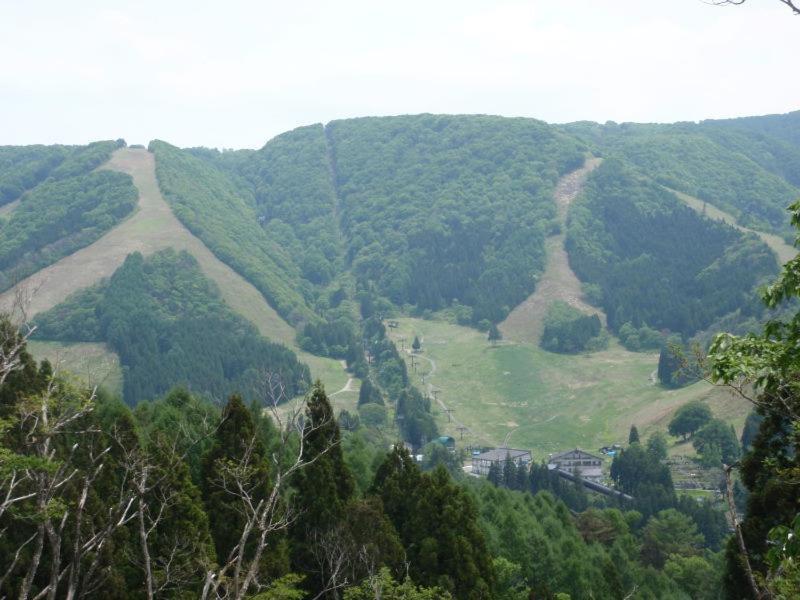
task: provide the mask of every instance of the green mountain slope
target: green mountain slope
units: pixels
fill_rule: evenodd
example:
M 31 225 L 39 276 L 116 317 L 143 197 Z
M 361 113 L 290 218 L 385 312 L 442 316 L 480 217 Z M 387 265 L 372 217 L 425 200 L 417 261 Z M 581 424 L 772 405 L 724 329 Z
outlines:
M 719 126 L 759 133 L 791 144 L 796 147 L 800 147 L 800 110 L 784 114 L 766 115 L 717 120 L 708 120 L 701 122 L 705 125 Z
M 294 353 L 259 336 L 254 326 L 235 314 L 223 302 L 218 288 L 204 277 L 195 259 L 187 253 L 164 250 L 145 259 L 138 253 L 132 254 L 107 282 L 79 293 L 36 319 L 41 337 L 48 340 L 105 342 L 119 355 L 124 371 L 124 399 L 131 404 L 158 397 L 176 385 L 184 385 L 193 390 L 221 399 L 236 390 L 252 397 L 257 394 L 265 372 L 279 373 L 290 395 L 302 392 L 310 382 L 308 368 L 298 362 Z
M 242 197 L 241 192 L 223 172 L 189 153 L 163 142 L 155 141 L 150 143 L 150 150 L 156 155 L 156 171 L 161 191 L 175 214 L 193 234 L 202 240 L 217 257 L 249 280 L 284 318 L 295 324 L 314 317 L 306 303 L 299 269 L 292 259 L 276 241 L 268 237 L 260 226 L 253 203 Z
M 643 178 L 619 161 L 608 159 L 589 176 L 584 196 L 572 205 L 566 244 L 572 268 L 581 279 L 600 286 L 602 290 L 602 305 L 608 317 L 609 326 L 615 331 L 629 321 L 636 327 L 644 325 L 689 335 L 709 325 L 716 318 L 737 309 L 754 296 L 752 288 L 777 272 L 776 258 L 770 249 L 753 234 L 745 234 L 723 223 L 704 218 L 679 200 L 674 194 Z
M 544 265 L 544 239 L 553 226 L 555 207 L 551 194 L 559 176 L 583 164 L 583 146 L 544 123 L 532 120 L 469 116 L 459 117 L 424 115 L 411 117 L 369 118 L 332 122 L 327 128 L 334 156 L 344 232 L 347 236 L 348 258 L 360 287 L 371 287 L 397 305 L 412 304 L 421 309 L 439 309 L 457 300 L 471 309 L 471 322 L 500 320 L 531 292 Z
M 777 171 L 776 157 L 765 157 L 763 149 L 753 137 L 736 136 L 691 124 L 658 125 L 577 123 L 567 126 L 566 130 L 585 139 L 605 155 L 617 157 L 638 168 L 649 177 L 664 186 L 684 192 L 708 202 L 736 216 L 741 225 L 791 236 L 786 207 L 800 195 L 800 190 L 779 174 L 764 167 L 763 163 L 772 164 Z

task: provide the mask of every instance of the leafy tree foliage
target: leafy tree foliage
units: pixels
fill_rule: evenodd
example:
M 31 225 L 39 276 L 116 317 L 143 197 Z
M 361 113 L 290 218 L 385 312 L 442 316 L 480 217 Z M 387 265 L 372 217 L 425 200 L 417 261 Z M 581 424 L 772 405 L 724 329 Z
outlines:
M 707 404 L 699 400 L 695 400 L 687 403 L 677 410 L 670 422 L 668 426 L 668 430 L 671 435 L 676 437 L 681 436 L 685 439 L 692 435 L 712 420 L 712 416 L 711 411 Z
M 342 252 L 338 230 L 336 189 L 331 175 L 333 168 L 323 127 L 317 124 L 287 132 L 271 140 L 260 150 L 250 155 L 240 170 L 252 187 L 260 221 L 269 236 L 279 240 L 282 247 L 302 258 L 299 262 L 302 276 L 314 284 L 327 284 L 341 269 L 340 260 Z
M 775 164 L 776 156 L 769 157 L 768 150 L 751 137 L 744 137 L 732 128 L 727 128 L 725 138 L 720 136 L 720 127 L 680 123 L 669 125 L 610 124 L 604 125 L 580 125 L 572 130 L 594 142 L 608 154 L 620 157 L 646 173 L 661 185 L 690 194 L 715 205 L 737 216 L 742 225 L 782 232 L 789 230 L 784 208 L 797 197 L 799 191 L 779 175 L 764 168 L 764 158 L 754 160 L 755 155 L 760 155 Z M 780 158 L 787 158 L 792 151 L 784 146 Z
M 675 554 L 682 556 L 687 556 L 695 553 L 703 541 L 703 537 L 697 530 L 696 525 L 691 518 L 673 509 L 667 509 L 659 512 L 651 517 L 643 531 L 641 552 L 644 562 L 659 568 L 663 566 L 669 556 Z
M 696 359 L 680 340 L 679 336 L 671 336 L 660 350 L 657 372 L 657 376 L 662 385 L 668 388 L 676 389 L 697 381 L 702 375 L 701 371 L 696 363 Z
M 360 431 L 348 434 L 343 444 L 322 386 L 317 385 L 307 406 L 304 456 L 312 461 L 281 500 L 300 518 L 291 537 L 273 540 L 258 573 L 263 588 L 254 598 L 282 599 L 324 594 L 327 572 L 318 565 L 325 556 L 341 561 L 340 597 L 361 598 L 480 598 L 519 600 L 530 597 L 584 597 L 589 589 L 594 598 L 611 600 L 635 593 L 640 598 L 714 598 L 716 556 L 699 552 L 704 539 L 709 546 L 712 532 L 719 544 L 728 525 L 709 505 L 682 498 L 678 511 L 662 511 L 638 532 L 641 515 L 612 508 L 571 511 L 551 494 L 511 490 L 525 488 L 525 469 L 511 469 L 509 460 L 498 470 L 502 487 L 475 480 L 454 481 L 441 466 L 424 474 L 401 447 L 384 456 L 365 499 L 356 495 L 351 467 L 361 479 L 382 450 L 371 447 Z M 137 482 L 141 472 L 128 459 L 131 451 L 152 457 L 146 471 L 154 484 L 133 500 L 134 510 L 143 501 L 145 519 L 154 519 L 147 541 L 159 596 L 197 597 L 209 571 L 229 546 L 235 545 L 244 507 L 236 508 L 235 495 L 226 495 L 224 474 L 250 456 L 242 483 L 253 491 L 252 499 L 271 488 L 266 453 L 274 453 L 274 425 L 268 425 L 257 406 L 249 410 L 239 398 L 232 396 L 220 417 L 215 408 L 180 388 L 155 402 L 140 404 L 134 412 L 119 402 L 102 397 L 58 446 L 57 460 L 76 460 L 76 482 L 86 475 L 93 448 L 109 448 L 109 460 L 89 490 L 86 527 L 102 527 L 119 491 L 126 489 L 131 473 Z M 46 544 L 28 598 L 45 590 L 54 557 L 37 525 L 65 514 L 69 526 L 81 486 L 64 485 L 56 503 L 43 509 L 28 501 L 12 512 L 0 508 L 0 563 L 10 565 L 20 544 L 24 550 L 0 588 L 4 595 L 18 595 L 36 545 L 23 545 L 32 533 Z M 23 352 L 21 368 L 0 387 L 0 491 L 6 494 L 9 471 L 24 464 L 44 475 L 58 465 L 30 462 L 24 442 L 9 424 L 47 387 L 53 375 L 45 363 L 40 368 Z M 142 597 L 145 584 L 138 525 L 133 521 L 123 524 L 96 558 L 103 577 L 93 582 L 92 594 L 131 600 Z M 48 413 L 55 419 L 70 405 L 85 406 L 85 393 L 60 381 Z M 177 432 L 202 432 L 199 421 L 211 420 L 213 436 L 197 445 L 186 440 L 164 444 Z M 543 484 L 544 465 L 542 473 L 532 469 L 530 484 Z M 295 573 L 286 573 L 286 552 L 294 556 Z M 663 570 L 646 565 L 650 563 L 666 562 Z M 200 454 L 200 469 L 193 468 Z
M 0 147 L 0 205 L 6 204 L 20 198 L 24 192 L 31 189 L 44 180 L 55 167 L 63 161 L 70 151 L 69 147 L 56 145 L 52 146 L 34 145 L 32 146 L 6 146 Z
M 250 281 L 282 316 L 294 324 L 314 318 L 305 301 L 299 267 L 280 245 L 268 236 L 259 225 L 253 200 L 242 197 L 243 192 L 223 173 L 189 153 L 161 141 L 152 141 L 149 148 L 156 156 L 156 172 L 161 192 L 178 218 L 213 251 L 216 256 Z
M 466 492 L 452 481 L 446 471 L 440 467 L 430 473 L 421 473 L 403 448 L 395 448 L 378 469 L 372 491 L 382 501 L 385 511 L 396 528 L 405 547 L 410 565 L 410 576 L 421 585 L 438 585 L 462 599 L 490 598 L 494 580 L 494 575 L 483 535 L 477 524 L 477 512 L 473 500 Z
M 722 461 L 726 464 L 732 464 L 737 461 L 741 453 L 741 449 L 733 426 L 719 419 L 710 419 L 694 436 L 693 445 L 706 462 L 718 466 Z
M 358 406 L 361 406 L 365 404 L 372 403 L 380 405 L 384 404 L 383 396 L 378 388 L 374 386 L 369 378 L 365 378 L 362 382 L 359 392 Z
M 647 351 L 661 348 L 664 343 L 664 336 L 659 332 L 645 325 L 636 328 L 629 322 L 624 324 L 619 328 L 618 335 L 621 342 L 628 350 L 635 351 Z
M 242 460 L 246 454 L 250 456 L 249 462 L 250 466 L 245 482 L 254 492 L 252 497 L 255 502 L 264 502 L 270 492 L 269 469 L 265 449 L 257 434 L 253 418 L 239 396 L 230 397 L 222 412 L 220 423 L 215 432 L 213 445 L 203 459 L 202 474 L 203 498 L 218 561 L 224 564 L 239 541 L 246 519 L 246 507 L 240 505 L 240 500 L 226 488 L 226 470 L 231 463 Z M 288 564 L 273 565 L 273 575 L 281 575 L 288 571 Z M 273 562 L 280 561 L 279 552 L 272 552 Z
M 38 186 L 28 193 L 7 222 L 0 221 L 0 290 L 7 289 L 19 279 L 25 277 L 71 253 L 94 242 L 133 210 L 137 202 L 138 194 L 129 175 L 110 171 L 99 171 L 59 180 L 50 180 Z
M 666 439 L 663 433 L 656 431 L 648 438 L 647 445 L 647 452 L 655 461 L 663 461 L 667 459 L 668 453 L 668 448 Z
M 195 260 L 189 254 L 166 250 L 145 259 L 139 254 L 131 254 L 108 282 L 77 295 L 37 318 L 41 338 L 71 341 L 106 341 L 118 354 L 125 370 L 124 399 L 130 404 L 162 395 L 177 383 L 195 391 L 220 397 L 238 390 L 250 394 L 259 388 L 264 370 L 280 373 L 290 395 L 302 392 L 309 383 L 308 367 L 300 364 L 291 350 L 263 339 L 251 324 L 234 314 L 223 302 L 215 285 L 204 277 Z
M 589 348 L 591 342 L 599 336 L 602 328 L 598 315 L 587 315 L 563 301 L 556 301 L 549 306 L 545 321 L 541 342 L 543 348 L 552 352 L 569 353 L 577 353 Z
M 534 289 L 535 277 L 544 269 L 544 241 L 556 212 L 550 196 L 558 176 L 579 166 L 584 161 L 580 145 L 542 123 L 533 120 L 425 115 L 410 117 L 373 118 L 336 121 L 326 126 L 336 169 L 336 182 L 342 209 L 342 224 L 348 243 L 347 256 L 361 289 L 373 283 L 380 294 L 397 305 L 410 304 L 434 310 L 446 307 L 456 299 L 471 308 L 473 324 L 485 319 L 498 322 Z
M 387 600 L 449 600 L 453 597 L 441 588 L 435 587 L 431 588 L 417 587 L 410 578 L 406 578 L 404 582 L 400 584 L 395 581 L 389 569 L 384 567 L 380 570 L 378 574 L 363 581 L 360 586 L 347 589 L 344 594 L 344 600 L 372 600 L 377 597 Z
M 581 279 L 602 286 L 603 304 L 611 328 L 616 331 L 629 322 L 635 329 L 646 325 L 689 335 L 709 325 L 717 318 L 745 304 L 753 289 L 765 277 L 775 273 L 776 263 L 773 253 L 755 236 L 745 235 L 729 226 L 703 218 L 662 187 L 643 178 L 617 160 L 608 159 L 589 176 L 584 195 L 572 205 L 566 243 L 572 268 Z
M 659 458 L 639 444 L 633 444 L 615 456 L 611 466 L 610 473 L 618 489 L 634 497 L 633 507 L 647 517 L 663 509 L 674 507 L 676 503 L 674 488 L 669 468 L 660 462 Z

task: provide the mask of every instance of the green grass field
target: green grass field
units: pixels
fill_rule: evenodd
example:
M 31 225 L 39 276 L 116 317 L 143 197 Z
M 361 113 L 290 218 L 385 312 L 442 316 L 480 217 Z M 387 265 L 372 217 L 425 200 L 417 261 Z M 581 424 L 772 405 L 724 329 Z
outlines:
M 96 343 L 84 342 L 70 343 L 39 341 L 30 341 L 27 348 L 36 360 L 48 359 L 59 371 L 67 371 L 76 376 L 88 385 L 102 387 L 113 394 L 122 396 L 123 375 L 118 356 L 103 343 Z
M 406 349 L 416 334 L 423 340 L 423 349 L 416 374 L 409 370 L 420 389 L 437 388 L 439 400 L 454 411 L 451 424 L 440 406 L 433 407 L 442 431 L 459 439 L 456 420 L 470 429 L 465 435 L 462 444 L 501 445 L 507 437 L 509 446 L 532 449 L 537 456 L 578 446 L 590 451 L 611 443 L 626 443 L 629 427 L 635 423 L 644 436 L 655 430 L 665 430 L 670 417 L 679 406 L 692 399 L 708 400 L 714 414 L 741 427 L 750 405 L 726 391 L 701 382 L 679 390 L 666 390 L 653 382 L 658 355 L 629 352 L 614 342 L 607 351 L 582 355 L 563 355 L 546 352 L 530 344 L 502 343 L 493 348 L 486 340 L 485 335 L 475 330 L 438 321 L 403 318 L 390 334 L 396 341 L 403 337 Z

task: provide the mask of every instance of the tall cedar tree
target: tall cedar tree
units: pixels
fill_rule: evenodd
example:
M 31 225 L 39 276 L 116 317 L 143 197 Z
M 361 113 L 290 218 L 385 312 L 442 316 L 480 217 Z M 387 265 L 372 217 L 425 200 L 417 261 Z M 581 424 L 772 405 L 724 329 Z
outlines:
M 240 461 L 249 450 L 251 454 L 252 472 L 249 479 L 255 492 L 254 497 L 256 501 L 266 498 L 270 491 L 270 478 L 266 452 L 261 439 L 257 433 L 253 417 L 238 395 L 232 395 L 223 411 L 220 425 L 217 429 L 213 445 L 204 460 L 202 470 L 203 498 L 210 523 L 210 528 L 219 563 L 224 563 L 239 540 L 245 523 L 239 500 L 220 487 L 219 466 L 226 461 Z M 283 543 L 276 539 L 273 544 L 275 551 L 267 554 L 264 564 L 265 573 L 274 576 L 284 573 L 288 566 Z
M 640 438 L 637 427 L 633 424 L 630 429 L 628 443 L 631 444 L 640 442 Z
M 372 490 L 383 502 L 385 512 L 393 522 L 407 551 L 411 578 L 421 585 L 442 587 L 458 598 L 476 600 L 493 597 L 494 573 L 483 533 L 478 525 L 478 514 L 473 500 L 465 490 L 453 482 L 445 469 L 440 466 L 430 473 L 421 473 L 405 449 L 395 448 L 378 469 Z
M 345 463 L 340 441 L 340 431 L 322 384 L 318 380 L 314 385 L 305 411 L 303 460 L 310 463 L 299 472 L 295 483 L 297 508 L 299 515 L 292 528 L 293 546 L 292 562 L 295 570 L 308 576 L 306 582 L 312 589 L 319 589 L 322 584 L 313 553 L 313 540 L 315 535 L 323 535 L 342 522 L 346 512 L 346 506 L 354 495 L 355 481 Z

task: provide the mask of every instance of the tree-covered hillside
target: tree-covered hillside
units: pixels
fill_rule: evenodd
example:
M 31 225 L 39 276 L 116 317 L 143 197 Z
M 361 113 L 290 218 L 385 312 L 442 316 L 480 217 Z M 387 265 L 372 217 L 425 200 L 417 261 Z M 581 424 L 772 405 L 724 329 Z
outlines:
M 788 164 L 779 168 L 775 162 L 787 157 L 797 162 L 797 154 L 779 143 L 767 144 L 750 136 L 736 135 L 735 130 L 721 129 L 681 123 L 669 125 L 577 123 L 567 126 L 567 130 L 584 139 L 606 156 L 620 158 L 637 167 L 650 178 L 664 186 L 684 192 L 708 202 L 736 216 L 743 225 L 787 235 L 791 232 L 785 208 L 800 194 L 800 189 L 789 183 L 800 178 Z M 788 181 L 781 173 L 785 166 L 792 174 Z
M 81 175 L 59 180 L 50 180 L 39 185 L 25 195 L 24 199 L 6 222 L 0 221 L 0 291 L 7 289 L 19 280 L 93 242 L 131 212 L 135 208 L 138 195 L 130 176 L 117 172 L 100 171 L 85 175 Z
M 61 145 L 45 146 L 40 145 L 28 146 L 0 146 L 0 206 L 18 199 L 26 192 L 49 177 L 59 179 L 87 173 L 107 160 L 113 150 L 125 144 L 123 140 L 95 142 L 86 146 L 65 146 Z
M 0 206 L 19 199 L 18 205 L 9 216 L 0 219 L 0 293 L 20 280 L 95 241 L 134 210 L 139 195 L 129 176 L 116 172 L 93 170 L 108 160 L 114 150 L 124 145 L 124 140 L 96 142 L 85 146 L 0 147 Z
M 702 121 L 703 125 L 719 126 L 732 129 L 749 131 L 787 142 L 796 147 L 800 147 L 800 111 L 795 111 L 783 114 L 743 117 L 730 119 L 710 120 Z
M 241 188 L 235 185 L 225 173 L 190 153 L 160 141 L 152 141 L 149 148 L 156 155 L 156 171 L 161 191 L 178 218 L 224 262 L 249 280 L 284 318 L 294 324 L 313 318 L 306 304 L 307 300 L 298 267 L 288 252 L 266 234 L 260 226 L 253 199 L 244 197 Z
M 469 116 L 458 117 L 426 115 L 411 117 L 367 118 L 332 122 L 327 128 L 333 151 L 342 215 L 342 227 L 347 237 L 349 261 L 361 288 L 371 287 L 397 305 L 412 304 L 424 309 L 441 309 L 456 300 L 472 308 L 472 321 L 499 321 L 532 291 L 545 262 L 543 240 L 552 230 L 555 213 L 552 191 L 559 176 L 583 164 L 582 145 L 535 120 Z
M 727 225 L 707 219 L 682 203 L 674 194 L 643 177 L 619 161 L 610 158 L 590 176 L 583 196 L 572 206 L 566 242 L 572 268 L 583 281 L 599 285 L 602 290 L 602 305 L 608 316 L 609 327 L 616 330 L 629 321 L 635 328 L 644 325 L 690 335 L 752 299 L 754 287 L 777 270 L 776 257 L 756 236 L 746 235 Z
M 304 278 L 317 285 L 324 285 L 331 281 L 342 268 L 341 261 L 342 247 L 339 237 L 338 210 L 325 134 L 322 125 L 314 125 L 294 130 L 276 137 L 248 159 L 241 170 L 247 180 L 252 184 L 260 221 L 268 235 L 280 241 L 281 245 L 297 257 Z
M 219 399 L 232 392 L 254 393 L 268 371 L 280 374 L 290 395 L 303 392 L 310 383 L 308 368 L 298 362 L 292 351 L 261 338 L 253 326 L 231 312 L 221 299 L 218 289 L 204 277 L 195 260 L 189 254 L 166 250 L 145 259 L 139 254 L 131 254 L 123 265 L 106 283 L 77 294 L 52 310 L 37 317 L 37 338 L 66 341 L 104 341 L 119 354 L 124 370 L 124 400 L 130 404 L 157 397 L 176 385 L 183 385 L 197 392 Z

